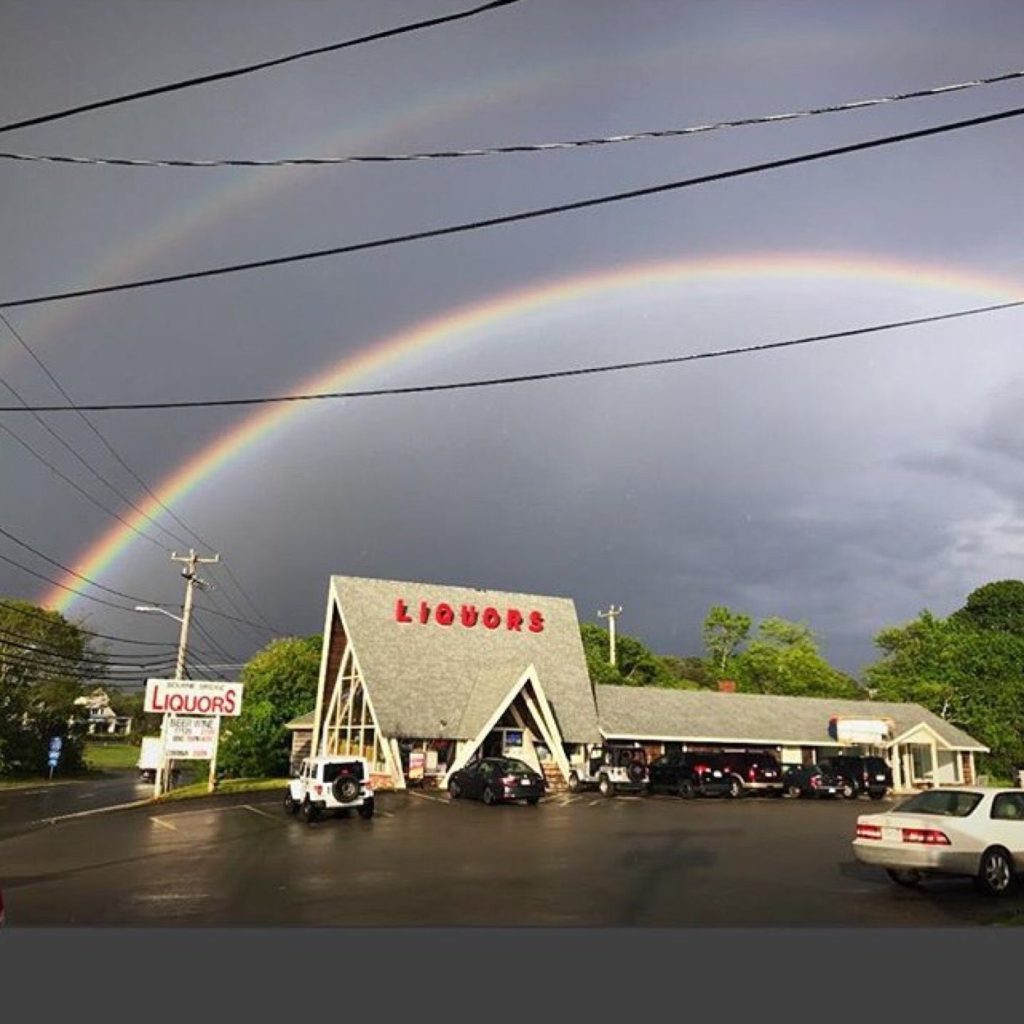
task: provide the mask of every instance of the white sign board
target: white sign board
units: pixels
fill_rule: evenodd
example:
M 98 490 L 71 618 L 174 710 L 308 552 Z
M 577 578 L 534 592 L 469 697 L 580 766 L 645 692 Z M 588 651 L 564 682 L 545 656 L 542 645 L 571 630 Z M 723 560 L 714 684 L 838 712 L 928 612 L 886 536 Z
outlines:
M 891 730 L 890 722 L 883 719 L 868 719 L 838 718 L 836 722 L 836 739 L 841 742 L 857 743 L 870 745 L 883 743 L 889 738 Z
M 219 716 L 202 717 L 169 715 L 167 719 L 166 744 L 166 756 L 172 760 L 200 759 L 207 760 L 215 758 L 219 732 Z
M 243 685 L 235 682 L 182 680 L 148 679 L 146 686 L 144 710 L 151 713 L 190 715 L 215 715 L 238 716 L 241 710 Z

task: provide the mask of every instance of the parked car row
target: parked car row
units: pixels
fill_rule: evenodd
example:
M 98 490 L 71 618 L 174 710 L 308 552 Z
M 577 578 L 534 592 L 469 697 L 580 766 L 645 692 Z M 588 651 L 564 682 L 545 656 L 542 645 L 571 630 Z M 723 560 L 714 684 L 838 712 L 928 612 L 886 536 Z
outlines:
M 892 773 L 883 758 L 868 756 L 836 755 L 813 765 L 781 765 L 773 753 L 766 751 L 726 752 L 670 752 L 648 763 L 643 747 L 613 746 L 592 749 L 585 763 L 575 766 L 569 778 L 569 789 L 574 792 L 587 787 L 597 788 L 603 795 L 611 796 L 620 791 L 646 792 L 673 792 L 686 799 L 701 796 L 738 798 L 748 794 L 799 797 L 840 797 L 852 799 L 864 794 L 879 800 L 892 788 Z
M 575 765 L 569 777 L 570 792 L 593 786 L 608 798 L 621 791 L 644 793 L 669 792 L 686 799 L 701 797 L 727 797 L 735 799 L 748 794 L 799 797 L 856 797 L 863 793 L 880 800 L 892 785 L 891 774 L 883 759 L 876 757 L 835 756 L 813 765 L 781 765 L 772 752 L 670 752 L 649 762 L 643 747 L 609 745 L 590 749 L 586 762 Z M 374 797 L 368 764 L 363 758 L 335 756 L 305 759 L 287 789 L 283 803 L 288 814 L 301 814 L 309 824 L 328 811 L 345 814 L 354 809 L 366 820 L 374 815 Z M 447 786 L 450 799 L 478 799 L 487 804 L 522 801 L 535 806 L 548 790 L 544 777 L 520 759 L 508 757 L 479 758 L 451 774 Z

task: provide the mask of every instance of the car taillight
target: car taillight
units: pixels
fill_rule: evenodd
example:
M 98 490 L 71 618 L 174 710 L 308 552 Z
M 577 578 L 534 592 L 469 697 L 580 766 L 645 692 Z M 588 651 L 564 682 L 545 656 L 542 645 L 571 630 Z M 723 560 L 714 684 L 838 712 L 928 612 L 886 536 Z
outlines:
M 517 777 L 510 775 L 502 778 L 501 781 L 505 786 L 514 786 L 517 781 Z
M 813 788 L 818 788 L 821 784 L 821 780 L 819 776 L 813 775 L 810 778 L 810 786 Z
M 915 843 L 927 845 L 951 845 L 951 841 L 946 834 L 937 829 L 917 828 L 902 828 L 902 841 L 908 843 Z
M 856 827 L 856 837 L 864 839 L 879 840 L 882 838 L 882 830 L 881 826 L 869 824 L 858 823 Z
M 314 788 L 314 792 L 318 795 L 322 795 L 323 790 L 323 786 L 319 784 L 315 784 L 313 788 Z
M 694 766 L 694 771 L 697 773 L 705 773 L 709 771 L 708 766 L 703 764 L 698 764 Z
M 756 771 L 753 767 L 748 770 L 748 778 L 750 781 L 754 781 L 756 777 Z

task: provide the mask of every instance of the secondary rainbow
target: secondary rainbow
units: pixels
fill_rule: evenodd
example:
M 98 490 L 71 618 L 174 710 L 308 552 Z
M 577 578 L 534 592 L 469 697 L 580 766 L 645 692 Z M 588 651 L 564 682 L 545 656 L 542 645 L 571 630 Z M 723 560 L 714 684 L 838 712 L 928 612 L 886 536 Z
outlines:
M 986 296 L 1006 300 L 1024 297 L 1024 282 L 978 274 L 958 268 L 878 259 L 867 255 L 763 253 L 721 258 L 676 260 L 604 269 L 524 287 L 451 310 L 379 340 L 298 385 L 293 394 L 347 390 L 423 351 L 483 340 L 487 330 L 537 312 L 550 312 L 585 297 L 627 292 L 665 283 L 691 284 L 706 279 L 811 279 L 903 284 L 911 287 Z M 266 435 L 298 421 L 309 408 L 308 403 L 288 403 L 259 409 L 181 465 L 153 489 L 162 503 L 172 507 Z M 160 517 L 161 508 L 156 500 L 147 499 L 128 520 L 132 527 L 119 524 L 102 535 L 74 561 L 72 568 L 81 576 L 99 579 L 129 548 L 136 535 L 132 529 Z M 43 598 L 41 604 L 66 613 L 89 584 L 69 573 L 58 587 L 52 588 Z

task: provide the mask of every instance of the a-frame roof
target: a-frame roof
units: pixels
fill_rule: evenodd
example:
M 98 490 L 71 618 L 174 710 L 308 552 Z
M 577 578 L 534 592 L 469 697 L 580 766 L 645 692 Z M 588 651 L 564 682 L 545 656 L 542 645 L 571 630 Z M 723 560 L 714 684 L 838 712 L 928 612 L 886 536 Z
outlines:
M 566 742 L 596 742 L 600 739 L 595 706 L 573 601 L 566 598 L 347 576 L 331 577 L 330 600 L 335 601 L 383 733 L 393 736 L 468 739 L 475 735 L 474 724 L 486 718 L 488 700 L 499 701 L 532 663 Z M 442 602 L 452 609 L 456 620 L 449 625 L 440 624 L 433 615 Z M 489 607 L 501 614 L 501 625 L 489 630 L 481 619 Z M 468 627 L 461 622 L 462 605 L 476 609 L 477 623 Z M 530 632 L 530 612 L 538 612 L 543 620 L 543 630 Z M 420 623 L 420 601 L 432 610 L 428 622 Z M 509 627 L 509 610 L 523 617 L 518 629 Z M 400 600 L 406 614 L 395 614 Z

